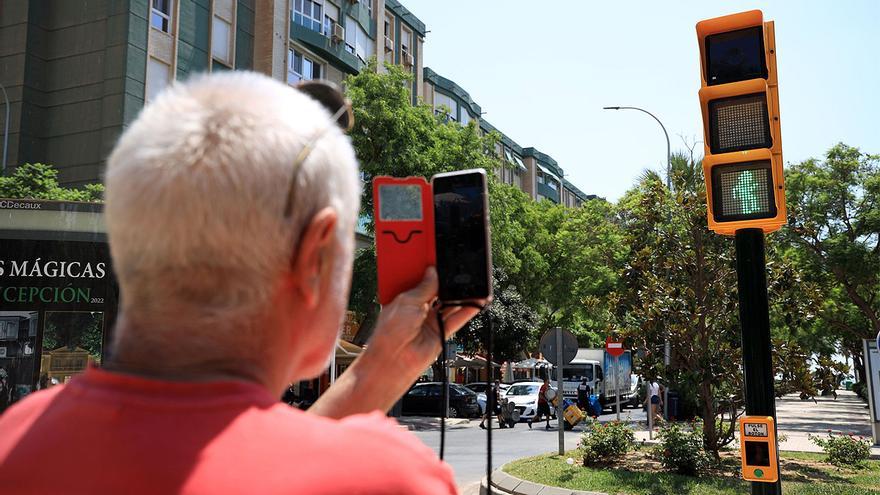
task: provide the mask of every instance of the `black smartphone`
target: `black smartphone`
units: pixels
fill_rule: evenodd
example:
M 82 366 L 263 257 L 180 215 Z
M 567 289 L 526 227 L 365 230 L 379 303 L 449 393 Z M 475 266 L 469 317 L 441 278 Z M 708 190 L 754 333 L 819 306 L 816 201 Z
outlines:
M 437 271 L 439 278 L 439 300 L 446 302 L 454 302 L 478 299 L 490 299 L 492 295 L 492 264 L 489 223 L 487 180 L 486 172 L 480 168 L 434 175 L 432 179 L 434 210 Z

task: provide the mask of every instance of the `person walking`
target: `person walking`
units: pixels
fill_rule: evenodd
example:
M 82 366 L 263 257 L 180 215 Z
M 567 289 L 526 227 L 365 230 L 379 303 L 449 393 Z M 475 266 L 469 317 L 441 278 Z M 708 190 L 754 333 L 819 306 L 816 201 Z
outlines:
M 551 414 L 549 401 L 547 397 L 549 389 L 551 390 L 549 378 L 543 378 L 543 384 L 540 388 L 538 395 L 538 401 L 536 415 L 531 419 L 527 423 L 531 430 L 533 422 L 540 422 L 542 417 L 546 417 L 546 424 L 545 429 L 550 429 L 550 423 L 549 423 Z
M 662 405 L 662 391 L 663 387 L 654 379 L 648 382 L 645 404 L 648 408 L 648 414 L 650 414 L 654 425 L 657 425 L 658 418 L 660 420 L 659 412 Z
M 496 379 L 493 385 L 486 393 L 486 402 L 487 400 L 485 411 L 481 419 L 480 428 L 485 429 L 485 421 L 489 418 L 490 414 L 494 414 L 497 418 L 500 428 L 507 428 L 506 422 L 503 419 L 502 414 L 501 397 L 500 380 Z M 491 396 L 495 400 L 490 400 Z
M 578 407 L 582 410 L 587 410 L 589 403 L 589 397 L 591 394 L 590 386 L 589 386 L 585 377 L 578 386 L 577 393 L 577 399 Z

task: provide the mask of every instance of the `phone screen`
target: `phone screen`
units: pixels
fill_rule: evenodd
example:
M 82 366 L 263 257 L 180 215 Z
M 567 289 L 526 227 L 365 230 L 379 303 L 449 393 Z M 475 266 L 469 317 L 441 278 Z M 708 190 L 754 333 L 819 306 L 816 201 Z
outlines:
M 436 252 L 439 281 L 439 299 L 446 301 L 454 301 L 489 297 L 491 292 L 490 268 L 491 264 L 489 248 L 488 225 L 486 206 L 487 198 L 485 173 L 475 172 L 471 173 L 436 176 L 433 180 Z

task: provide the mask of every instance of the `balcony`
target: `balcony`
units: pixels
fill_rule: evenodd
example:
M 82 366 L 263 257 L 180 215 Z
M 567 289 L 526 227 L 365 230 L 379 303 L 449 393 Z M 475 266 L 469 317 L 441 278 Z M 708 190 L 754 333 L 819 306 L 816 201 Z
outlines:
M 558 204 L 560 201 L 560 195 L 558 190 L 551 187 L 546 184 L 538 182 L 537 184 L 537 194 L 538 194 Z
M 338 68 L 346 72 L 353 74 L 357 74 L 365 65 L 353 54 L 346 51 L 344 42 L 333 43 L 330 38 L 318 32 L 292 22 L 290 28 L 290 38 L 302 43 L 317 54 Z

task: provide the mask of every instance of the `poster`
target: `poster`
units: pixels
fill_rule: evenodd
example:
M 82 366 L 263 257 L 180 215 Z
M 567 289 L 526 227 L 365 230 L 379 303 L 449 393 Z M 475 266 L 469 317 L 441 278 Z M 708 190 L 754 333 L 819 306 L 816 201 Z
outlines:
M 0 396 L 0 412 L 30 392 L 66 382 L 90 365 L 99 364 L 104 358 L 117 306 L 118 292 L 112 272 L 108 245 L 104 242 L 65 240 L 0 239 L 0 377 L 6 375 Z

